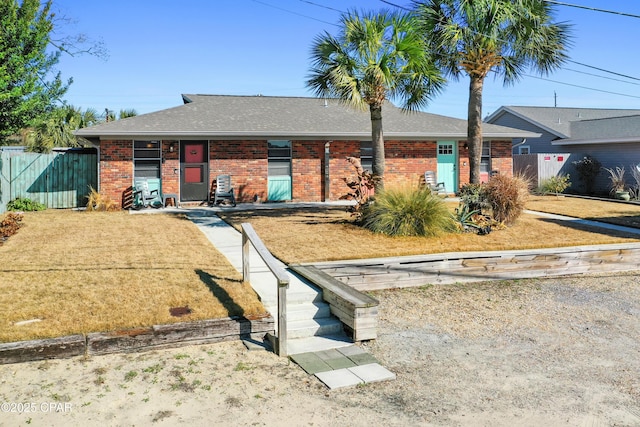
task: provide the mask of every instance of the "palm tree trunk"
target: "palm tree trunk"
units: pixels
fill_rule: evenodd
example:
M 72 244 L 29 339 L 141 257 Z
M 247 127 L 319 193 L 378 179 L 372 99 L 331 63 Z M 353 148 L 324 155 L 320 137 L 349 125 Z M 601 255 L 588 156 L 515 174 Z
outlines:
M 375 190 L 376 192 L 384 189 L 385 155 L 385 151 L 382 124 L 382 105 L 370 105 L 370 111 L 372 126 L 372 169 L 373 175 L 376 179 L 375 184 Z
M 470 173 L 470 183 L 480 183 L 480 168 L 482 149 L 482 96 L 484 77 L 471 76 L 470 81 L 468 109 L 468 141 L 469 151 Z

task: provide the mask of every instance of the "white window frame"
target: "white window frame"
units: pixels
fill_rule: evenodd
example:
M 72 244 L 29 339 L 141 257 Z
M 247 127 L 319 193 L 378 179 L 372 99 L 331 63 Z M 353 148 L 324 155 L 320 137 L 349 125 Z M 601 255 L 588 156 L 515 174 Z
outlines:
M 531 154 L 530 146 L 528 145 L 523 145 L 518 147 L 518 154 Z M 525 151 L 527 152 L 522 152 Z

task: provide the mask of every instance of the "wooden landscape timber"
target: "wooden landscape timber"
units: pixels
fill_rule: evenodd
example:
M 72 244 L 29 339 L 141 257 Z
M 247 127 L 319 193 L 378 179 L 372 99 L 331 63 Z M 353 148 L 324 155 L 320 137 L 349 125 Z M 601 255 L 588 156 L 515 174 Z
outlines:
M 504 280 L 593 273 L 606 273 L 640 270 L 640 243 L 624 243 L 619 244 L 524 250 L 451 253 L 398 257 L 313 263 L 316 268 L 359 291 L 370 291 L 394 288 L 412 287 L 430 284 L 448 284 L 494 280 Z
M 115 353 L 144 351 L 176 347 L 187 345 L 206 344 L 239 339 L 253 335 L 263 335 L 274 332 L 274 321 L 271 315 L 259 318 L 238 317 L 159 325 L 143 328 L 73 335 L 58 338 L 24 341 L 0 344 L 0 364 L 16 363 L 57 358 L 66 358 L 84 355 L 98 355 Z

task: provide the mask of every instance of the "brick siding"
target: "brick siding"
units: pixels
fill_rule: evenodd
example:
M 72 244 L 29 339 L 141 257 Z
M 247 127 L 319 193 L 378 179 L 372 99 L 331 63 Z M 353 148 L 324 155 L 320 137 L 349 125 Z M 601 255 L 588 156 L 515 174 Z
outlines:
M 268 149 L 266 140 L 224 140 L 209 142 L 209 183 L 214 182 L 217 175 L 230 174 L 238 202 L 266 201 L 267 196 L 268 162 L 267 157 Z M 390 185 L 418 185 L 425 170 L 437 170 L 436 141 L 390 141 L 385 142 L 386 165 L 385 182 Z M 304 141 L 293 140 L 292 145 L 292 195 L 294 201 L 323 201 L 325 193 L 325 141 L 318 140 Z M 124 190 L 133 184 L 133 144 L 131 140 L 101 141 L 100 160 L 100 193 L 120 202 Z M 330 141 L 329 146 L 329 200 L 337 200 L 348 192 L 343 178 L 355 175 L 354 169 L 346 160 L 347 156 L 360 157 L 360 141 Z M 163 160 L 161 168 L 163 192 L 179 194 L 180 178 L 179 141 L 166 140 L 161 143 Z M 492 156 L 492 169 L 510 175 L 512 171 L 511 141 L 493 141 L 491 150 Z M 469 182 L 469 168 L 468 153 L 464 146 L 464 141 L 458 141 L 458 169 L 460 185 Z M 172 143 L 175 151 L 169 150 Z

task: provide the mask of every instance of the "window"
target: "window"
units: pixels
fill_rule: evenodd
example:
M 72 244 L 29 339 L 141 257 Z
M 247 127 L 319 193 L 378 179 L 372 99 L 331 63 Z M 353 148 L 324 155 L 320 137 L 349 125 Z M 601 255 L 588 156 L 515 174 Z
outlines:
M 134 141 L 134 178 L 160 178 L 161 156 L 161 141 Z
M 365 171 L 372 172 L 373 154 L 372 141 L 362 141 L 360 144 L 360 157 L 361 165 Z
M 518 154 L 530 154 L 530 146 L 526 145 L 524 145 L 518 147 Z
M 490 151 L 491 146 L 489 141 L 483 141 L 482 145 L 482 149 L 480 167 L 480 172 L 488 174 L 491 170 L 491 149 Z
M 268 141 L 268 176 L 291 176 L 291 141 L 280 141 L 275 140 L 271 141 Z
M 439 144 L 438 147 L 438 155 L 449 155 L 453 154 L 453 144 Z

